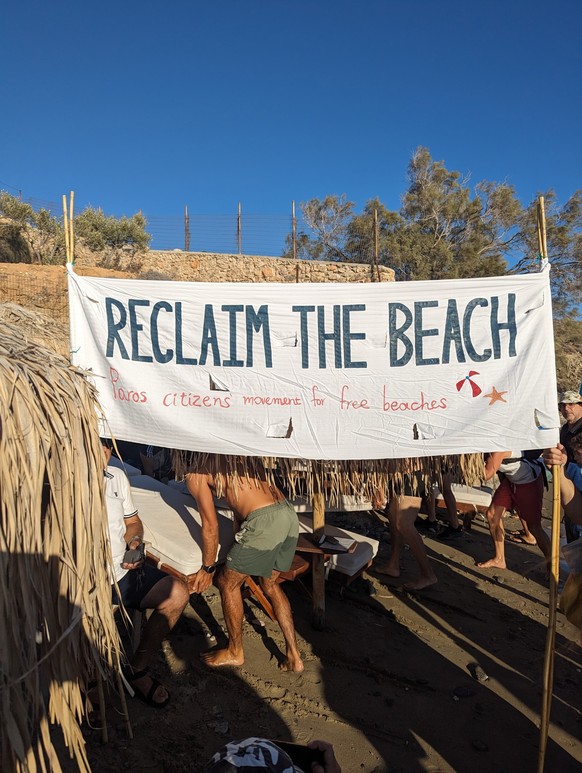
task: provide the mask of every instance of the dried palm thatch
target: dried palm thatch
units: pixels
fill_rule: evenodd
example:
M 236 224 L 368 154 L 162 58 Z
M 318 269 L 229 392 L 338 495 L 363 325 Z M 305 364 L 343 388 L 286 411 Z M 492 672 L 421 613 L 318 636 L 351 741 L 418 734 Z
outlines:
M 62 770 L 49 732 L 51 722 L 59 725 L 69 753 L 81 771 L 90 770 L 79 724 L 86 710 L 82 695 L 90 674 L 106 675 L 119 669 L 120 643 L 113 616 L 108 568 L 110 557 L 102 482 L 103 459 L 99 439 L 94 392 L 85 377 L 60 356 L 31 342 L 12 325 L 0 322 L 0 564 L 0 769 L 8 771 Z
M 1 303 L 0 308 L 0 323 L 5 322 L 18 327 L 19 332 L 31 342 L 38 343 L 51 349 L 64 356 L 68 356 L 70 348 L 69 343 L 69 332 L 66 325 L 29 308 L 13 303 Z
M 422 482 L 427 489 L 432 482 L 442 486 L 442 475 L 448 471 L 455 480 L 472 486 L 481 481 L 484 465 L 483 454 L 474 454 L 397 459 L 322 461 L 267 457 L 224 456 L 174 450 L 173 463 L 177 478 L 182 478 L 190 471 L 208 471 L 213 475 L 217 495 L 222 497 L 227 481 L 229 489 L 234 492 L 244 478 L 265 479 L 272 485 L 284 485 L 291 499 L 300 494 L 311 497 L 322 492 L 331 508 L 339 503 L 340 495 L 354 495 L 364 500 L 377 501 L 379 495 L 393 496 L 408 491 L 418 493 Z

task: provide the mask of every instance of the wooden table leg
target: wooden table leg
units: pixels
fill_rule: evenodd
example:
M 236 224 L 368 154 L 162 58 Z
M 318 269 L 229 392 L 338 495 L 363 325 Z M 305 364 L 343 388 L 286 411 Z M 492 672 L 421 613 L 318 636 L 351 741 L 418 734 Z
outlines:
M 325 557 L 315 553 L 312 557 L 312 624 L 316 630 L 320 630 L 324 627 L 325 619 L 325 569 L 324 565 Z M 325 523 L 325 509 L 323 493 L 314 493 L 313 498 L 313 533 L 318 537 L 323 535 Z

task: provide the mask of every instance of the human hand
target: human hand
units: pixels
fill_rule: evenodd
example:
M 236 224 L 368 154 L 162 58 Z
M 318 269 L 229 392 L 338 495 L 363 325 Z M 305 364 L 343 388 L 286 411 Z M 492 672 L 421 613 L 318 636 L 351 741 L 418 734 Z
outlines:
M 196 574 L 192 587 L 194 593 L 203 593 L 212 583 L 213 575 L 200 568 Z
M 130 541 L 128 548 L 125 553 L 121 565 L 123 569 L 132 570 L 140 568 L 143 564 L 145 559 L 145 545 L 141 542 L 132 550 L 131 545 L 136 543 L 136 541 Z
M 542 456 L 544 461 L 547 466 L 558 465 L 564 465 L 567 461 L 567 455 L 562 444 L 558 443 L 556 447 L 545 449 Z
M 330 743 L 320 740 L 314 740 L 306 744 L 309 748 L 323 752 L 324 758 L 324 762 L 323 766 L 318 763 L 313 762 L 311 766 L 311 773 L 341 773 L 341 769 L 334 755 L 333 747 Z

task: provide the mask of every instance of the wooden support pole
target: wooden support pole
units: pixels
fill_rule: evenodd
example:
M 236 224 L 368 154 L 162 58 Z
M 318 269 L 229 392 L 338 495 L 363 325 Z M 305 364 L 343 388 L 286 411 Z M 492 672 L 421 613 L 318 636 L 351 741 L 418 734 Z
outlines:
M 69 238 L 70 256 L 70 261 L 72 265 L 74 262 L 74 191 L 70 191 L 70 196 L 69 221 L 70 234 Z
M 547 748 L 553 686 L 554 658 L 556 631 L 559 573 L 560 529 L 561 504 L 560 497 L 560 481 L 561 469 L 559 465 L 552 465 L 553 504 L 552 513 L 551 556 L 549 602 L 548 625 L 545 648 L 543 676 L 543 688 L 540 727 L 540 739 L 538 759 L 538 773 L 543 773 L 545 765 L 545 756 Z
M 314 554 L 312 561 L 312 594 L 313 598 L 312 617 L 312 624 L 316 630 L 320 630 L 324 627 L 325 619 L 325 571 L 324 562 L 325 558 L 323 554 Z M 318 537 L 322 536 L 324 532 L 325 522 L 325 504 L 323 491 L 316 491 L 313 495 L 313 533 Z
M 74 191 L 70 191 L 70 202 L 68 207 L 67 204 L 67 197 L 63 194 L 62 198 L 63 208 L 63 223 L 65 242 L 66 262 L 72 264 L 74 260 Z
M 63 194 L 62 198 L 63 208 L 63 225 L 65 241 L 65 245 L 66 259 L 67 263 L 71 262 L 70 259 L 69 236 L 68 215 L 67 200 L 66 195 Z
M 540 727 L 540 737 L 538 759 L 538 773 L 543 773 L 544 769 L 548 738 L 553 687 L 554 655 L 556 632 L 556 615 L 558 599 L 560 532 L 561 500 L 560 491 L 560 480 L 561 470 L 559 465 L 552 465 L 553 496 L 551 554 L 549 598 L 548 621 L 545 650 L 543 676 L 543 686 Z M 545 216 L 544 200 L 541 195 L 538 200 L 537 215 L 538 243 L 541 261 L 547 259 L 546 221 Z

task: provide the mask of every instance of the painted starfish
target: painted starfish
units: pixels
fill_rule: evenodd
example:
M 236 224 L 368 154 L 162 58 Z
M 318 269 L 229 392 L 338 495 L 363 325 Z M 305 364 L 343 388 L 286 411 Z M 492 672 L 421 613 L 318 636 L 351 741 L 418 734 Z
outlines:
M 507 391 L 499 391 L 494 387 L 492 387 L 492 391 L 488 394 L 484 394 L 483 397 L 490 398 L 489 406 L 493 404 L 498 401 L 504 402 L 508 402 L 504 399 L 503 395 L 507 394 Z

